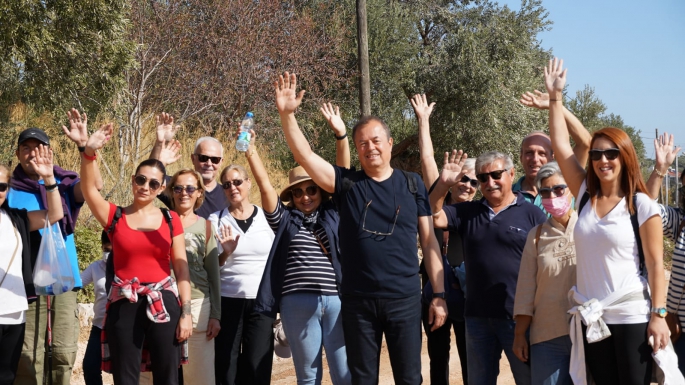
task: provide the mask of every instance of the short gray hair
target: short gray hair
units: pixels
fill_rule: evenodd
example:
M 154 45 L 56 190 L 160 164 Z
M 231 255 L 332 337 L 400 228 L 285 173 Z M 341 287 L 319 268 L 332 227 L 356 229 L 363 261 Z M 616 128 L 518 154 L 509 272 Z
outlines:
M 485 166 L 488 166 L 498 160 L 503 160 L 503 167 L 508 170 L 510 170 L 514 167 L 513 162 L 510 156 L 506 154 L 496 151 L 491 151 L 483 154 L 478 157 L 475 162 L 475 170 L 477 175 Z
M 561 176 L 563 179 L 563 174 L 562 174 L 557 162 L 555 161 L 551 161 L 542 166 L 538 172 L 535 179 L 535 184 L 538 190 L 539 188 L 540 190 L 542 181 L 552 176 L 557 175 Z
M 462 170 L 473 171 L 475 174 L 475 168 L 476 158 L 467 158 L 464 163 Z
M 195 144 L 194 148 L 193 153 L 197 153 L 197 150 L 200 145 L 201 144 L 206 141 L 211 141 L 216 143 L 220 146 L 221 150 L 222 158 L 223 156 L 224 150 L 223 146 L 221 142 L 215 138 L 209 136 L 205 136 L 198 139 Z

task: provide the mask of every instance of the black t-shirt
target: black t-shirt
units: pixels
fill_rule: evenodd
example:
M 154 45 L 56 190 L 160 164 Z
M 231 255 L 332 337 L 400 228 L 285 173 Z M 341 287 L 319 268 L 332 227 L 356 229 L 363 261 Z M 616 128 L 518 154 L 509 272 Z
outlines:
M 417 242 L 418 224 L 418 216 L 431 216 L 427 192 L 418 175 L 414 173 L 407 174 L 416 180 L 417 191 L 415 196 L 410 192 L 408 182 L 403 172 L 394 169 L 389 179 L 379 182 L 368 177 L 364 172 L 334 166 L 336 178 L 333 198 L 339 209 L 340 217 L 339 236 L 340 240 L 342 273 L 341 294 L 380 298 L 403 298 L 420 293 L 420 286 Z
M 207 219 L 213 213 L 228 207 L 228 203 L 221 185 L 217 184 L 212 191 L 205 191 L 205 197 L 203 203 L 195 212 L 198 216 Z M 171 208 L 171 198 L 161 193 L 157 198 L 161 201 L 169 208 Z M 166 176 L 166 184 L 171 180 L 171 176 Z

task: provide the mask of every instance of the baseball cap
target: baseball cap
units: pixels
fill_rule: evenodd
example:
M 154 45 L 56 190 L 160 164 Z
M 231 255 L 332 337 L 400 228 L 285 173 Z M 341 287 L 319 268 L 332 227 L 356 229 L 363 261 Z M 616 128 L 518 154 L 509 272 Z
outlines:
M 35 139 L 44 144 L 45 145 L 49 145 L 49 138 L 47 134 L 42 130 L 38 128 L 28 128 L 20 133 L 18 140 L 17 145 L 20 145 L 27 140 L 31 139 Z

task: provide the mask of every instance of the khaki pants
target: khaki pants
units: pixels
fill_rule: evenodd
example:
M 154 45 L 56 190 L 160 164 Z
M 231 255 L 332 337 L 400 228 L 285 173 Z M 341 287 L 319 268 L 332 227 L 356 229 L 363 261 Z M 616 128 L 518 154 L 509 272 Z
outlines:
M 60 295 L 51 297 L 52 319 L 52 385 L 69 385 L 73 367 L 77 355 L 79 330 L 77 302 L 77 292 L 68 292 Z M 45 368 L 47 325 L 47 297 L 42 296 L 35 302 L 30 304 L 26 316 L 26 331 L 17 373 L 14 385 L 42 385 Z
M 183 377 L 185 385 L 201 384 L 206 385 L 215 385 L 215 380 L 214 363 L 215 359 L 214 348 L 214 340 L 207 341 L 206 334 L 210 311 L 211 307 L 209 298 L 197 299 L 191 301 L 191 312 L 193 323 L 193 331 L 189 341 L 189 364 L 183 366 Z M 153 378 L 151 372 L 142 372 L 140 378 L 139 385 L 153 385 Z

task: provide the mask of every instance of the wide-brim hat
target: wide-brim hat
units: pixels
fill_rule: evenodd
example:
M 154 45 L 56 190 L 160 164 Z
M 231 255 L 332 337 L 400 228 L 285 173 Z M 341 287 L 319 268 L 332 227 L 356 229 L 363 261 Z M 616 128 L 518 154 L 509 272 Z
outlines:
M 24 142 L 30 139 L 34 139 L 40 142 L 45 145 L 49 145 L 49 138 L 47 134 L 42 130 L 38 128 L 28 128 L 20 133 L 18 138 L 17 145 L 21 145 Z
M 305 181 L 312 180 L 312 179 L 305 170 L 302 166 L 297 166 L 289 171 L 289 184 L 281 191 L 280 196 L 281 201 L 290 201 L 292 198 L 290 191 L 293 186 Z

